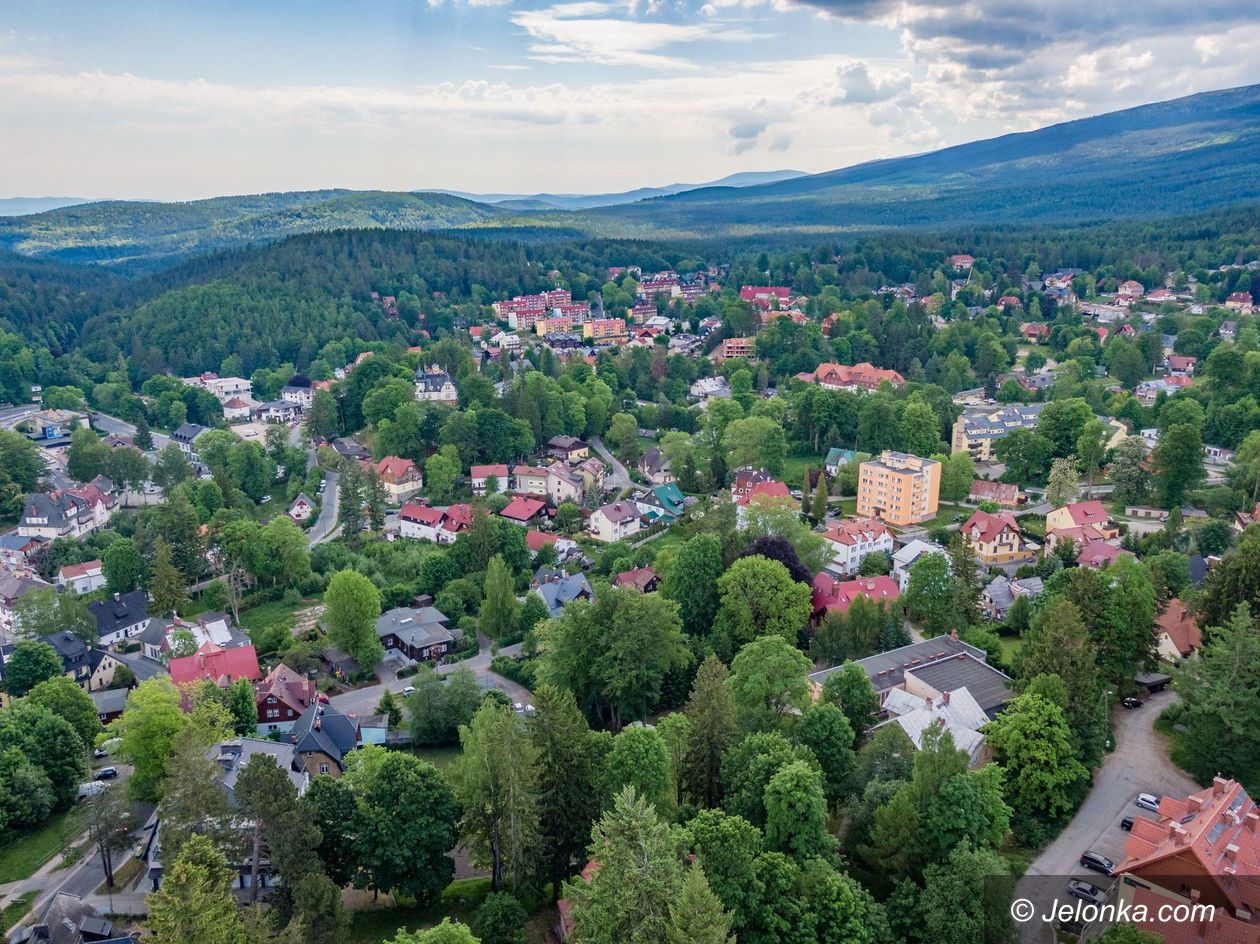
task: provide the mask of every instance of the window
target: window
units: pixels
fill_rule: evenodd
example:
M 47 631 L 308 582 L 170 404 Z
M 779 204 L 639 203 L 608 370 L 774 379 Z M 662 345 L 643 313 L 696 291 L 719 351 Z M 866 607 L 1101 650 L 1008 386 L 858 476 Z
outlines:
M 320 763 L 320 774 L 329 774 L 329 765 L 326 763 Z

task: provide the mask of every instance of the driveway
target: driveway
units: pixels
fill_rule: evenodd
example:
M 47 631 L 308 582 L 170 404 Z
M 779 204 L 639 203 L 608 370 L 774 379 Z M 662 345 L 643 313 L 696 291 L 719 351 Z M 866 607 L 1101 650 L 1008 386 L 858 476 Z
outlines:
M 465 660 L 438 666 L 436 670 L 439 674 L 449 674 L 464 666 L 471 670 L 483 687 L 500 689 L 515 703 L 532 704 L 532 693 L 522 686 L 490 670 L 490 663 L 493 657 L 490 651 L 491 641 L 478 631 L 480 649 L 477 655 Z M 388 680 L 378 684 L 334 696 L 329 700 L 339 711 L 363 715 L 372 714 L 385 689 L 398 693 L 413 683 L 410 678 Z M 509 647 L 503 652 L 510 653 L 515 647 Z
M 1150 697 L 1140 710 L 1113 709 L 1112 719 L 1117 748 L 1106 757 L 1095 775 L 1091 791 L 1071 822 L 1031 865 L 1017 886 L 1017 896 L 1034 901 L 1038 915 L 1043 914 L 1056 896 L 1066 901 L 1065 882 L 1070 877 L 1084 878 L 1096 886 L 1107 887 L 1112 880 L 1079 867 L 1079 855 L 1086 850 L 1096 851 L 1118 863 L 1124 858 L 1123 851 L 1128 834 L 1119 825 L 1122 818 L 1130 815 L 1156 818 L 1133 805 L 1138 792 L 1183 796 L 1200 788 L 1191 777 L 1170 761 L 1165 737 L 1153 728 L 1159 712 L 1177 700 L 1175 694 L 1167 691 Z M 1053 939 L 1050 927 L 1036 920 L 1020 925 L 1023 944 L 1049 944 Z
M 632 483 L 626 468 L 606 447 L 600 437 L 592 437 L 590 445 L 603 461 L 613 470 L 608 479 L 608 488 L 620 492 L 630 488 Z

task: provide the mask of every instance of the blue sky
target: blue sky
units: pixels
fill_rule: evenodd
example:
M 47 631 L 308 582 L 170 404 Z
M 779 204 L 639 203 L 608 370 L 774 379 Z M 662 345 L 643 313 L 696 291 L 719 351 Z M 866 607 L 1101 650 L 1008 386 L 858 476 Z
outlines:
M 731 172 L 791 167 L 812 172 L 946 145 L 1208 89 L 1260 82 L 1260 5 L 1251 0 L 1141 0 L 611 0 L 524 2 L 480 0 L 202 0 L 192 3 L 67 0 L 11 0 L 0 15 L 0 194 L 187 199 L 219 194 L 328 187 L 593 192 L 720 177 Z

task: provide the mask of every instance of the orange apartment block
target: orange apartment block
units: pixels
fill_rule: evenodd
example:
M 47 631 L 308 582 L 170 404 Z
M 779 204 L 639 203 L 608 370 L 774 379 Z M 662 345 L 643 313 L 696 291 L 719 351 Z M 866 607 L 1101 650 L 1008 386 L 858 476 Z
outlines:
M 938 461 L 895 451 L 885 451 L 877 458 L 860 464 L 856 516 L 861 517 L 877 517 L 889 524 L 904 527 L 933 518 L 938 512 L 941 467 Z

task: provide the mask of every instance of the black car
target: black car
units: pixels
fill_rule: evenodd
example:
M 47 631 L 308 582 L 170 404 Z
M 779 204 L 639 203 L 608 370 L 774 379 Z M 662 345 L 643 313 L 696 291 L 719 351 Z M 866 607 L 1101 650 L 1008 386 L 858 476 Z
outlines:
M 1126 709 L 1137 709 L 1142 707 L 1144 703 L 1141 699 L 1131 696 L 1123 699 L 1121 703 Z
M 1080 865 L 1084 868 L 1110 876 L 1115 866 L 1114 862 L 1108 858 L 1098 853 L 1091 851 L 1085 851 L 1080 858 Z
M 117 768 L 111 766 L 109 767 L 105 767 L 96 773 L 94 780 L 100 781 L 116 779 L 118 776 L 118 772 Z
M 1123 831 L 1131 831 L 1135 821 L 1135 816 L 1126 816 L 1121 821 L 1120 825 Z

